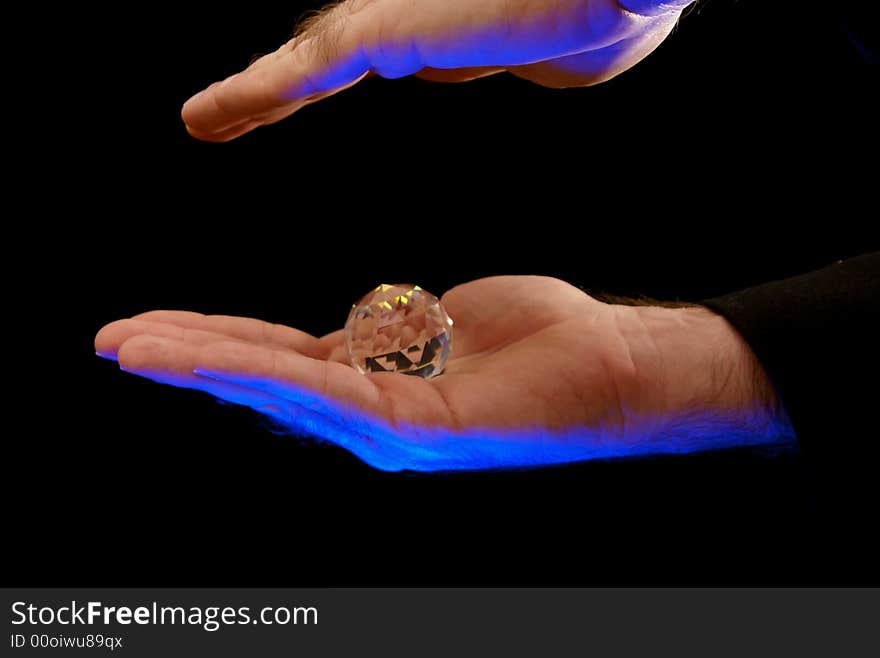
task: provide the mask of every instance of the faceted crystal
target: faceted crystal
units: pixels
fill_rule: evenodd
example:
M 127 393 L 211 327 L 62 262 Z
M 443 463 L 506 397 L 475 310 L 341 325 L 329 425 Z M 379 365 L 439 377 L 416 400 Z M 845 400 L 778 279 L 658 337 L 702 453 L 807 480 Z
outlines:
M 353 367 L 361 373 L 372 371 L 389 371 L 429 378 L 441 373 L 451 350 L 453 322 L 435 296 L 411 284 L 381 284 L 365 296 L 352 308 L 345 326 L 346 347 Z

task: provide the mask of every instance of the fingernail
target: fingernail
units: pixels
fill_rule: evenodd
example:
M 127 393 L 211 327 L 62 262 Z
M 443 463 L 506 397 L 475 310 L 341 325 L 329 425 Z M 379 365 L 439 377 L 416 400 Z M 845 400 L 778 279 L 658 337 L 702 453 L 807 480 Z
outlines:
M 192 371 L 195 375 L 217 381 L 222 381 L 221 378 L 210 372 L 199 368 L 196 368 Z

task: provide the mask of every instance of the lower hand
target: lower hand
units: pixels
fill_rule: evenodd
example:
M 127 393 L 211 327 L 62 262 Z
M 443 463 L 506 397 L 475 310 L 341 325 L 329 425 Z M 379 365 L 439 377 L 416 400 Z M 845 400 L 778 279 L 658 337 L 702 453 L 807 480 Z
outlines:
M 121 369 L 167 384 L 204 391 L 224 400 L 254 408 L 295 431 L 327 438 L 378 469 L 427 471 L 540 465 L 607 457 L 683 452 L 780 441 L 792 435 L 785 414 L 753 353 L 724 319 L 702 307 L 671 308 L 606 305 L 561 280 L 542 277 L 508 276 L 478 280 L 453 288 L 441 300 L 456 323 L 454 347 L 443 374 L 430 380 L 393 373 L 359 374 L 349 366 L 341 330 L 319 339 L 295 329 L 252 319 L 158 310 L 106 325 L 94 340 L 99 355 L 118 360 Z

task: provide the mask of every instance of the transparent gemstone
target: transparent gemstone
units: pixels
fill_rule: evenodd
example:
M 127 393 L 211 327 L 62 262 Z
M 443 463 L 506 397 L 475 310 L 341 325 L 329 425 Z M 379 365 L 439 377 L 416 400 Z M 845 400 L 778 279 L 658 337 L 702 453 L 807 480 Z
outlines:
M 429 378 L 440 374 L 451 351 L 453 322 L 436 297 L 417 286 L 406 284 L 381 284 L 354 305 L 348 317 L 344 331 L 347 350 L 353 367 L 361 373 L 390 371 Z

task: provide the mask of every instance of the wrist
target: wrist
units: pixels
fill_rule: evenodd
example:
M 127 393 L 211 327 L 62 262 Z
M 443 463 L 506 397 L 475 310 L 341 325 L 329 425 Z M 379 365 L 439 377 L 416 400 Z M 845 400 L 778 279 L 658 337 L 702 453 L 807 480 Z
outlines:
M 646 306 L 627 309 L 636 313 L 644 333 L 632 342 L 634 364 L 645 363 L 660 387 L 664 408 L 655 410 L 666 421 L 660 431 L 670 432 L 686 426 L 698 427 L 706 433 L 704 439 L 712 443 L 711 447 L 726 445 L 772 443 L 791 439 L 793 432 L 787 415 L 768 375 L 745 340 L 725 318 L 704 307 L 696 306 L 673 308 Z

